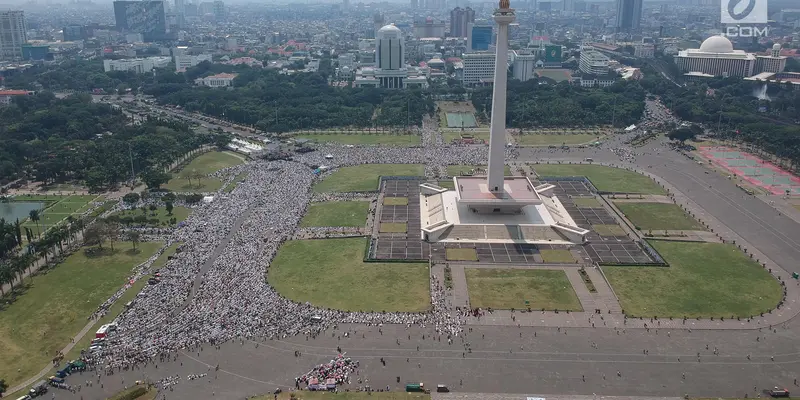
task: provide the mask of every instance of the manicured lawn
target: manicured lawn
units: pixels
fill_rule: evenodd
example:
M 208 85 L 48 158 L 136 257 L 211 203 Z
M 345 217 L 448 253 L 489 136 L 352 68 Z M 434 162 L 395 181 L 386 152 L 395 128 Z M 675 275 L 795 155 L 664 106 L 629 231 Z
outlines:
M 449 130 L 445 129 L 443 132 L 443 138 L 445 143 L 449 144 L 454 140 L 462 138 L 462 134 L 472 136 L 476 141 L 481 140 L 488 143 L 490 135 L 487 128 L 482 131 L 466 131 L 462 133 L 460 130 Z
M 523 134 L 516 136 L 517 140 L 520 145 L 533 146 L 560 145 L 571 145 L 586 144 L 604 139 L 602 135 L 582 134 L 565 134 L 561 135 L 551 134 Z
M 223 183 L 222 181 L 216 178 L 206 177 L 202 177 L 198 179 L 192 177 L 191 182 L 184 177 L 179 176 L 175 176 L 162 186 L 162 187 L 171 191 L 181 193 L 185 192 L 204 193 L 215 192 L 221 188 Z
M 478 166 L 474 165 L 447 165 L 447 174 L 451 176 L 458 176 L 468 174 L 475 168 L 480 168 L 481 170 L 480 175 L 485 175 L 485 171 L 486 167 L 485 165 Z M 511 176 L 511 171 L 509 165 L 504 165 L 504 176 Z
M 465 271 L 471 307 L 502 309 L 521 309 L 529 307 L 535 310 L 539 310 L 543 308 L 547 310 L 563 310 L 578 311 L 582 310 L 580 303 L 565 273 L 560 270 L 533 270 L 511 269 L 467 268 Z
M 543 249 L 539 251 L 545 263 L 575 263 L 575 259 L 572 254 L 569 250 L 559 249 Z
M 603 208 L 602 204 L 595 198 L 581 198 L 573 197 L 572 200 L 578 208 Z
M 563 176 L 586 176 L 599 191 L 607 192 L 626 193 L 659 194 L 664 194 L 667 192 L 650 178 L 634 172 L 616 168 L 596 165 L 541 164 L 532 166 L 539 175 L 544 177 Z
M 778 282 L 770 274 L 733 245 L 716 243 L 691 243 L 653 240 L 649 242 L 671 266 L 667 267 L 604 267 L 604 271 L 620 300 L 622 307 L 628 315 L 668 317 L 747 317 L 758 314 L 774 307 L 781 300 L 782 290 Z
M 304 134 L 293 136 L 297 138 L 309 139 L 319 143 L 331 142 L 336 143 L 358 145 L 385 145 L 408 146 L 414 146 L 422 144 L 420 135 L 408 135 L 404 134 L 400 135 L 388 134 L 359 134 L 333 133 L 331 134 Z
M 455 185 L 453 181 L 451 180 L 441 180 L 443 181 L 438 181 L 438 186 L 451 190 L 453 190 L 455 189 Z
M 376 191 L 378 188 L 378 178 L 381 176 L 424 176 L 424 166 L 419 164 L 365 164 L 363 165 L 344 167 L 340 168 L 315 185 L 312 189 L 316 192 L 343 192 L 366 191 Z
M 141 209 L 134 209 L 121 211 L 111 214 L 122 218 L 129 217 L 133 218 L 141 216 L 146 216 L 148 220 L 145 224 L 134 222 L 130 225 L 135 226 L 145 225 L 150 226 L 162 226 L 169 225 L 169 221 L 173 218 L 176 218 L 176 223 L 183 221 L 189 216 L 191 209 L 185 207 L 175 206 L 172 211 L 172 215 L 168 214 L 165 207 L 158 207 L 155 212 L 148 210 L 144 214 Z M 152 224 L 149 220 L 158 220 L 158 224 Z
M 407 233 L 407 223 L 398 223 L 380 222 L 380 233 Z
M 195 172 L 205 175 L 210 174 L 222 169 L 241 164 L 244 162 L 239 156 L 233 153 L 225 151 L 213 151 L 202 154 L 190 161 L 188 165 L 181 170 L 182 173 Z
M 432 396 L 428 394 L 412 393 L 407 393 L 402 391 L 386 392 L 345 392 L 333 393 L 322 391 L 295 391 L 294 394 L 297 400 L 430 400 Z M 251 400 L 273 400 L 274 396 L 272 394 L 251 398 Z M 290 400 L 290 394 L 285 392 L 278 395 L 278 400 Z M 433 388 L 435 390 L 435 384 Z
M 312 203 L 309 207 L 307 212 L 300 224 L 301 227 L 364 227 L 370 203 L 367 201 L 338 201 L 332 202 Z
M 408 204 L 408 198 L 406 197 L 385 197 L 383 203 L 386 206 L 407 206 Z
M 623 213 L 634 226 L 641 230 L 704 230 L 703 226 L 687 214 L 678 206 L 674 204 L 660 203 L 630 202 L 616 202 L 615 204 Z
M 269 282 L 281 295 L 298 302 L 309 302 L 317 306 L 344 310 L 420 312 L 428 309 L 430 304 L 428 264 L 424 263 L 363 263 L 367 238 L 347 238 L 345 239 L 297 240 L 286 241 L 281 247 L 275 259 L 269 268 L 267 278 Z
M 446 260 L 451 261 L 478 261 L 477 253 L 475 249 L 465 248 L 446 248 Z
M 244 162 L 239 156 L 229 152 L 223 152 L 216 151 L 203 154 L 195 158 L 170 179 L 163 187 L 175 192 L 213 192 L 219 190 L 222 186 L 222 181 L 216 178 L 212 178 L 205 176 L 221 169 L 241 164 Z M 194 174 L 203 175 L 198 179 L 193 176 Z
M 606 224 L 591 225 L 593 231 L 594 231 L 601 236 L 609 236 L 607 237 L 616 236 L 626 236 L 626 232 L 622 227 L 618 225 Z
M 86 318 L 103 302 L 125 283 L 131 269 L 151 256 L 163 244 L 154 242 L 139 243 L 137 252 L 132 252 L 130 242 L 115 242 L 116 251 L 112 254 L 87 257 L 82 249 L 68 257 L 66 261 L 46 274 L 24 280 L 31 285 L 27 292 L 19 296 L 15 302 L 0 312 L 0 375 L 12 386 L 33 375 L 46 366 L 57 351 L 62 349 L 87 322 Z M 104 247 L 110 247 L 108 242 Z

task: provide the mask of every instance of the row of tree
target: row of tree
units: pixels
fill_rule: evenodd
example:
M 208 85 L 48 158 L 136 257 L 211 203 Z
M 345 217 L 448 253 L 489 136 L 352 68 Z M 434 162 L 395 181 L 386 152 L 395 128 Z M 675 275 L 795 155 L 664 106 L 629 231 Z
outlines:
M 627 126 L 641 119 L 644 108 L 645 91 L 637 82 L 621 81 L 607 88 L 582 88 L 563 82 L 554 85 L 548 84 L 539 84 L 539 80 L 534 79 L 524 82 L 515 80 L 509 81 L 508 87 L 506 119 L 508 127 L 523 128 L 550 126 L 566 127 L 571 126 L 592 126 L 613 124 L 619 127 Z M 492 87 L 478 88 L 472 94 L 472 101 L 477 111 L 487 117 L 491 116 Z
M 0 108 L 0 135 L 4 140 L 0 142 L 0 182 L 5 183 L 12 180 L 22 178 L 49 183 L 74 180 L 83 181 L 92 191 L 115 185 L 131 177 L 132 169 L 134 174 L 153 169 L 157 170 L 166 166 L 189 151 L 214 141 L 214 135 L 195 134 L 185 123 L 148 117 L 143 123 L 133 124 L 125 114 L 109 105 L 93 103 L 90 95 L 78 94 L 59 100 L 51 92 L 43 92 L 33 96 L 18 97 L 10 106 Z
M 288 75 L 272 70 L 251 70 L 242 71 L 234 81 L 234 88 L 230 90 L 219 90 L 202 87 L 191 87 L 178 84 L 156 85 L 144 91 L 157 97 L 160 103 L 179 105 L 189 111 L 194 111 L 248 125 L 254 125 L 263 130 L 271 132 L 282 132 L 304 129 L 322 129 L 347 126 L 359 127 L 420 125 L 423 115 L 433 113 L 434 105 L 431 95 L 420 90 L 407 90 L 401 91 L 372 88 L 341 88 L 330 86 L 325 76 L 319 73 L 300 73 Z

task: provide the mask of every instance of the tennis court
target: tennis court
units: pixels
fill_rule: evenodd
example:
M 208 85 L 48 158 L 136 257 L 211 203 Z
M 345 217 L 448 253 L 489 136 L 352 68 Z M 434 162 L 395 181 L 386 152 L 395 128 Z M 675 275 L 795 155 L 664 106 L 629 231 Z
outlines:
M 477 122 L 475 118 L 474 114 L 465 112 L 446 112 L 447 124 L 448 128 L 472 128 L 477 127 Z
M 732 174 L 740 177 L 752 184 L 777 195 L 786 194 L 800 194 L 800 178 L 769 162 L 763 160 L 751 154 L 725 147 L 701 147 L 700 152 L 715 164 Z

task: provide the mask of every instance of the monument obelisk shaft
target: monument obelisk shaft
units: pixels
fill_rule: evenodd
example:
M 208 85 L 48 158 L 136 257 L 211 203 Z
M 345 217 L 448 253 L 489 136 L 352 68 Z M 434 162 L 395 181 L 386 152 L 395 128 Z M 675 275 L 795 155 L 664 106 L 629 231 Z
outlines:
M 489 148 L 488 177 L 488 189 L 493 192 L 504 192 L 504 161 L 506 126 L 505 121 L 506 117 L 507 85 L 508 33 L 509 24 L 515 20 L 514 10 L 510 8 L 509 0 L 501 0 L 498 8 L 494 13 L 494 19 L 498 25 L 496 49 L 496 55 L 493 88 L 493 93 Z

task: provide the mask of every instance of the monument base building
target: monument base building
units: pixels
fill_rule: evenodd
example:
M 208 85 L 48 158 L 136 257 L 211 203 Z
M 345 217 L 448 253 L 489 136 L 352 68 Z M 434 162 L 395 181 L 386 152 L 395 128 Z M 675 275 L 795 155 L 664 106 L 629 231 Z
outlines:
M 503 190 L 495 192 L 488 190 L 486 178 L 477 176 L 453 177 L 455 190 L 448 190 L 432 184 L 421 184 L 420 204 L 422 239 L 429 242 L 475 242 L 549 244 L 583 244 L 588 230 L 578 227 L 553 191 L 555 186 L 551 184 L 534 185 L 527 177 L 505 177 Z

